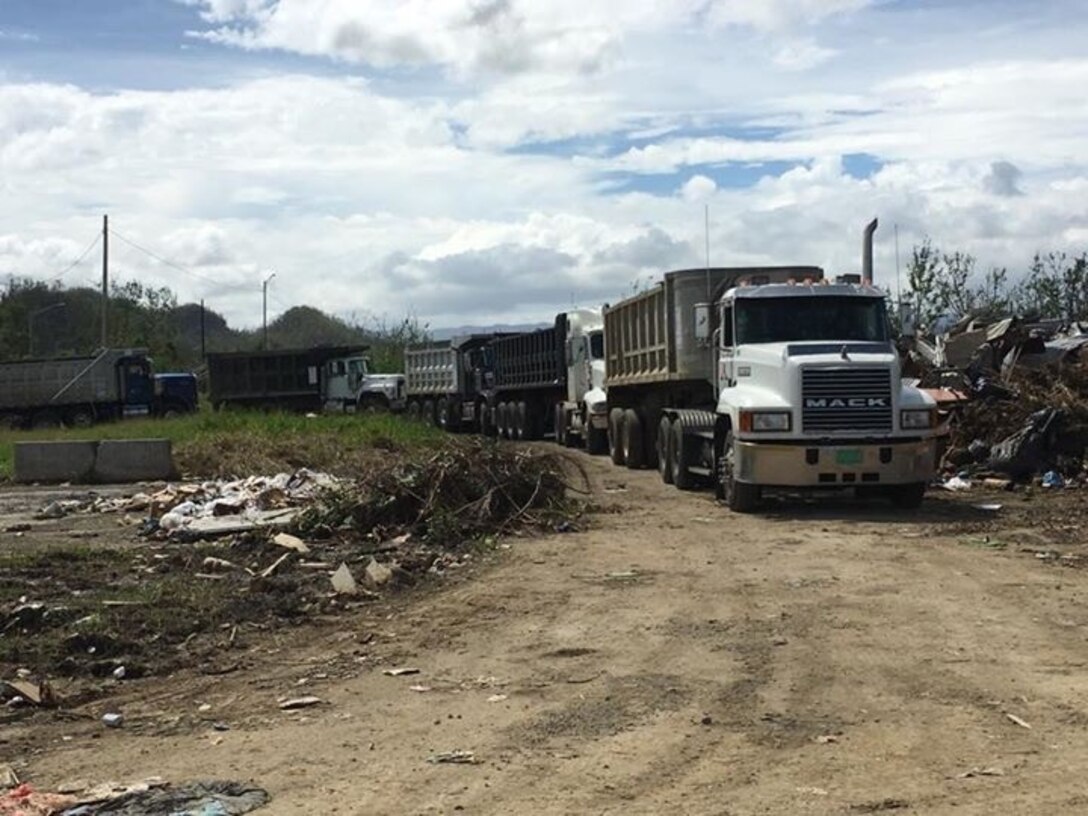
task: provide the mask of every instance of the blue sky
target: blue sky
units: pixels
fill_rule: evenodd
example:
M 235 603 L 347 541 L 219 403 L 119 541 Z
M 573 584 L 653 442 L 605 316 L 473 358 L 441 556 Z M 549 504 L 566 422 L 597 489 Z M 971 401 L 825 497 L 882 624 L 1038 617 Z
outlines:
M 859 229 L 874 214 L 887 226 L 877 237 L 878 274 L 893 279 L 892 224 L 905 248 L 929 234 L 939 246 L 973 252 L 980 261 L 1024 269 L 1036 249 L 1083 249 L 1088 240 L 1088 169 L 1084 155 L 1088 59 L 1079 56 L 1087 28 L 1077 2 L 890 2 L 886 0 L 601 0 L 597 2 L 497 0 L 0 0 L 0 275 L 53 276 L 80 257 L 107 210 L 118 233 L 173 263 L 167 266 L 119 240 L 116 274 L 175 287 L 183 299 L 205 298 L 237 324 L 253 325 L 259 317 L 261 279 L 275 268 L 275 304 L 307 303 L 341 314 L 420 317 L 434 325 L 544 319 L 576 298 L 587 305 L 615 297 L 667 268 L 702 261 L 704 208 L 710 208 L 712 260 L 717 263 L 813 262 L 836 272 L 856 269 Z M 88 259 L 69 273 L 75 281 L 93 274 Z

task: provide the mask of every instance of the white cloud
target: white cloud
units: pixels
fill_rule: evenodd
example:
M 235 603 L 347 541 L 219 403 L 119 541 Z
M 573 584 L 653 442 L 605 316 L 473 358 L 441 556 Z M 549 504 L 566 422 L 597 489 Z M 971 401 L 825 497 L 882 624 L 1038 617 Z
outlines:
M 0 42 L 4 40 L 27 43 L 40 41 L 40 37 L 34 33 L 28 32 L 23 32 L 0 29 Z
M 780 68 L 787 71 L 805 71 L 816 67 L 828 61 L 839 52 L 835 49 L 822 47 L 810 38 L 788 40 L 780 46 L 773 57 L 773 62 Z
M 718 189 L 715 181 L 704 175 L 694 175 L 683 184 L 680 191 L 681 195 L 685 201 L 694 202 L 701 202 L 709 199 Z
M 903 8 L 851 0 L 775 0 L 765 3 L 482 0 L 442 4 L 417 0 L 188 0 L 207 20 L 206 37 L 244 47 L 329 58 L 318 77 L 274 72 L 276 54 L 262 54 L 259 79 L 245 50 L 211 50 L 244 73 L 217 74 L 217 86 L 160 91 L 89 91 L 77 84 L 0 82 L 0 222 L 0 273 L 50 277 L 77 258 L 98 229 L 104 211 L 119 234 L 188 270 L 180 271 L 119 240 L 111 243 L 116 275 L 176 288 L 183 300 L 203 298 L 238 324 L 259 321 L 261 279 L 275 269 L 273 305 L 305 303 L 337 313 L 416 314 L 432 325 L 543 319 L 572 301 L 614 300 L 665 268 L 703 262 L 704 205 L 709 206 L 712 263 L 819 263 L 836 272 L 858 268 L 861 225 L 878 214 L 877 278 L 894 278 L 890 225 L 898 223 L 904 249 L 927 233 L 942 247 L 976 252 L 981 262 L 1023 267 L 1036 249 L 1076 248 L 1088 222 L 1088 167 L 1082 154 L 1088 59 L 1055 59 L 1065 27 L 1042 34 L 1024 26 L 963 40 L 945 12 L 909 11 L 914 39 L 902 42 Z M 852 154 L 868 154 L 869 172 L 858 178 Z M 94 274 L 93 263 L 64 277 L 77 283 Z M 0 57 L 0 76 L 19 75 Z
M 794 27 L 800 24 L 813 24 L 825 18 L 857 11 L 871 4 L 874 0 L 712 0 L 707 4 L 706 16 L 713 25 L 740 25 L 766 31 L 778 31 Z

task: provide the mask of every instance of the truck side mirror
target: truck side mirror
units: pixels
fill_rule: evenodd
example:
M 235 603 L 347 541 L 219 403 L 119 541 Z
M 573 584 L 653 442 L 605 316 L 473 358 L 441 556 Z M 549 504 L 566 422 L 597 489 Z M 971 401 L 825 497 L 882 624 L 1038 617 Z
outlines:
M 694 314 L 694 331 L 696 340 L 705 345 L 711 340 L 711 304 L 707 303 L 698 303 L 693 306 Z

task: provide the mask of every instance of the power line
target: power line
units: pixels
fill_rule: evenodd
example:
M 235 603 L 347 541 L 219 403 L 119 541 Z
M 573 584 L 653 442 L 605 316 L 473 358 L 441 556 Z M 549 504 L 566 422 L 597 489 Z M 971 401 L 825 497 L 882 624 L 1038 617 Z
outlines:
M 71 263 L 61 272 L 45 280 L 50 283 L 57 281 L 81 263 L 86 257 L 97 245 L 101 238 L 101 234 L 96 233 L 95 237 L 92 241 L 76 260 Z
M 170 268 L 204 281 L 228 289 L 249 289 L 248 285 L 243 284 L 223 285 L 222 282 L 194 271 L 181 265 L 164 258 L 120 234 L 111 228 L 109 233 L 135 249 L 145 254 L 160 263 Z

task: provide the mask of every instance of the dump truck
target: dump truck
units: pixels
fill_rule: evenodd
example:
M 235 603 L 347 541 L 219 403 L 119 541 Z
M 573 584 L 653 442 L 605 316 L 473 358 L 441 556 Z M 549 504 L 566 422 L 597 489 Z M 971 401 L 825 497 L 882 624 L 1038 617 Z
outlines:
M 213 408 L 244 407 L 292 411 L 350 413 L 365 411 L 400 411 L 404 405 L 404 376 L 399 374 L 370 374 L 364 346 L 321 346 L 304 349 L 229 352 L 208 354 L 209 394 Z
M 493 362 L 486 379 L 485 389 L 491 422 L 500 438 L 526 440 L 537 439 L 554 430 L 552 410 L 566 397 L 566 366 L 564 358 L 565 316 L 560 314 L 552 327 L 493 339 L 488 346 Z
M 491 365 L 491 357 L 488 347 L 492 340 L 503 335 L 482 333 L 456 337 L 447 341 L 417 345 L 404 349 L 407 413 L 409 417 L 437 425 L 450 431 L 471 430 L 487 433 L 491 431 L 486 422 L 488 415 L 484 382 Z
M 178 409 L 174 388 L 157 388 L 152 374 L 152 362 L 143 349 L 102 349 L 92 355 L 0 362 L 0 422 L 11 427 L 89 426 L 97 422 L 135 416 L 151 416 Z
M 899 358 L 890 336 L 884 293 L 871 285 L 872 223 L 866 231 L 864 277 L 828 282 L 818 267 L 711 268 L 668 272 L 657 286 L 605 309 L 606 386 L 609 411 L 609 449 L 613 462 L 632 468 L 657 466 L 664 482 L 689 490 L 701 481 L 712 483 L 719 498 L 736 512 L 752 512 L 767 489 L 855 489 L 865 493 L 882 493 L 902 507 L 917 507 L 935 470 L 936 414 L 933 399 L 901 379 Z

